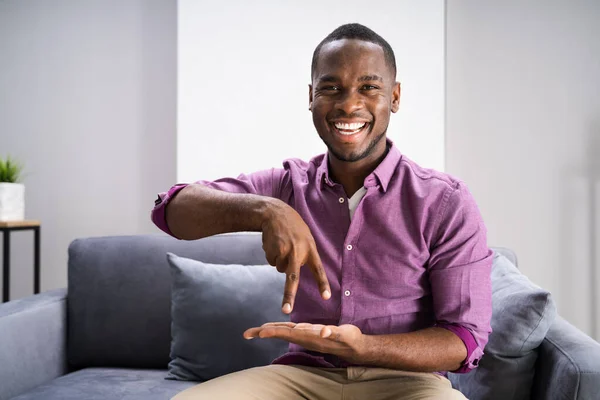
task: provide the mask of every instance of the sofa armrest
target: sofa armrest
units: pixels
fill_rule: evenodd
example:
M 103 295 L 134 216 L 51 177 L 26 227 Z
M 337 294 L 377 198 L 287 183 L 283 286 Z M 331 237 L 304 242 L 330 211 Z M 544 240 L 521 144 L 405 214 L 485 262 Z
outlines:
M 587 400 L 598 399 L 600 392 L 600 344 L 592 339 L 560 317 L 558 316 L 539 349 L 539 355 L 536 368 L 532 398 L 544 400 Z
M 66 356 L 66 289 L 58 289 L 45 293 L 6 303 L 0 305 L 0 400 L 7 400 L 66 373 L 67 369 Z

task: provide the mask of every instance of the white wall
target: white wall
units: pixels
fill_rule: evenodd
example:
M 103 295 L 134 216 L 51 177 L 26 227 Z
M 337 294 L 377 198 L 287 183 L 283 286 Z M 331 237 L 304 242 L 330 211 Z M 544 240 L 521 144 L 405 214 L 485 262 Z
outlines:
M 593 236 L 600 240 L 600 25 L 600 2 L 593 0 L 516 1 L 484 2 L 477 0 L 447 0 L 447 85 L 446 108 L 447 171 L 461 177 L 469 184 L 481 208 L 490 233 L 490 243 L 510 247 L 517 251 L 522 269 L 531 279 L 552 292 L 562 315 L 588 333 L 594 333 L 592 300 L 598 301 L 599 296 L 592 293 L 592 278 L 600 276 L 600 241 L 592 243 Z M 600 325 L 595 332 L 599 340 Z M 594 208 L 597 219 L 593 222 Z M 596 293 L 600 288 L 596 281 Z
M 76 237 L 156 232 L 148 219 L 155 195 L 175 181 L 176 75 L 176 2 L 168 0 L 89 0 L 84 2 L 68 0 L 0 0 L 0 155 L 10 154 L 26 163 L 26 217 L 42 221 L 42 290 L 66 286 L 67 245 Z M 32 234 L 24 232 L 13 234 L 12 299 L 29 295 L 32 290 Z
M 180 0 L 178 11 L 178 113 L 177 178 L 181 182 L 230 176 L 274 166 L 279 167 L 284 158 L 297 157 L 306 160 L 327 150 L 314 129 L 308 106 L 308 85 L 310 81 L 310 64 L 313 50 L 326 35 L 343 23 L 360 22 L 375 30 L 389 42 L 396 53 L 399 80 L 404 84 L 400 112 L 393 116 L 388 133 L 404 153 L 423 165 L 443 170 L 444 166 L 444 0 L 410 1 L 373 1 L 367 4 L 358 0 L 319 1 L 315 0 L 293 1 L 252 1 L 232 0 L 207 3 L 195 0 Z

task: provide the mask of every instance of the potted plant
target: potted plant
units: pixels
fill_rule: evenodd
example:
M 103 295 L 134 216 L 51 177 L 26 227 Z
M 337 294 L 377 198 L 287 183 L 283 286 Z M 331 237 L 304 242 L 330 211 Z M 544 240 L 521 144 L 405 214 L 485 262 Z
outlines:
M 22 171 L 22 166 L 9 157 L 5 159 L 0 158 L 0 221 L 15 221 L 24 219 L 24 198 L 25 186 L 20 182 Z

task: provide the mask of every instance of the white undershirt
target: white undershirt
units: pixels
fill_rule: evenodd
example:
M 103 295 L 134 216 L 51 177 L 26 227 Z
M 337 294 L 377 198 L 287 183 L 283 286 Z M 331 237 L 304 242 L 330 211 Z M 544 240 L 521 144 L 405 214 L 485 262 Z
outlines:
M 352 220 L 355 211 L 358 205 L 368 190 L 363 186 L 354 193 L 351 198 L 348 199 L 348 203 L 350 214 L 350 220 Z

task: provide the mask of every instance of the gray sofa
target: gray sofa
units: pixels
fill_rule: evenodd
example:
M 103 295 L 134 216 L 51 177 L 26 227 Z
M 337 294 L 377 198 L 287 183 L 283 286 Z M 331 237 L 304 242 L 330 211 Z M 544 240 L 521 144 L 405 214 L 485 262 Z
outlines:
M 259 235 L 235 234 L 212 237 L 193 242 L 180 241 L 160 235 L 95 238 L 75 240 L 69 248 L 69 290 L 56 290 L 0 305 L 0 400 L 58 400 L 167 399 L 195 383 L 165 380 L 170 348 L 170 276 L 165 254 L 171 252 L 186 257 L 219 264 L 251 264 L 266 263 Z M 559 317 L 554 323 L 539 350 L 533 393 L 534 399 L 600 399 L 600 345 Z M 495 249 L 503 254 L 516 262 L 515 254 L 505 249 Z

